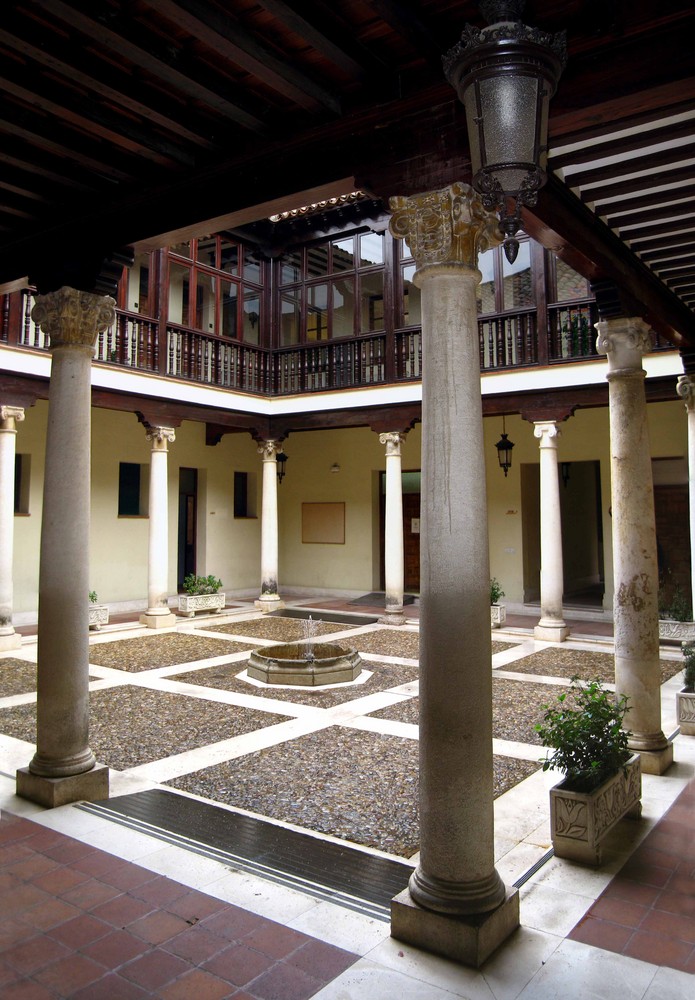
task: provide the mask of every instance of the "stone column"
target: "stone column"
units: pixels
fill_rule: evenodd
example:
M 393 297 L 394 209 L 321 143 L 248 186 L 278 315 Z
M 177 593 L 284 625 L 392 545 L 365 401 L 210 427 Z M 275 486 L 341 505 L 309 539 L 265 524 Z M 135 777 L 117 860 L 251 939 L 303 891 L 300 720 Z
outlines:
M 281 610 L 285 606 L 278 593 L 278 488 L 276 455 L 281 449 L 281 442 L 267 439 L 259 444 L 258 451 L 262 458 L 263 466 L 262 489 L 261 540 L 261 574 L 262 580 L 260 598 L 255 601 L 255 606 L 266 612 Z
M 168 568 L 169 564 L 168 509 L 168 444 L 175 441 L 175 428 L 160 426 L 149 426 L 145 435 L 151 443 L 150 483 L 149 488 L 148 597 L 147 612 L 140 616 L 140 623 L 150 628 L 174 627 L 176 623 L 176 616 L 170 611 L 168 603 Z
M 407 240 L 418 266 L 414 279 L 422 291 L 423 390 L 422 419 L 420 754 L 420 860 L 407 889 L 392 902 L 392 936 L 467 964 L 479 966 L 518 924 L 518 892 L 505 887 L 494 865 L 491 642 L 489 602 L 489 559 L 478 330 L 475 289 L 480 279 L 477 254 L 500 241 L 498 222 L 468 185 L 456 184 L 442 191 L 392 199 L 391 233 Z
M 539 439 L 540 457 L 540 507 L 541 563 L 540 583 L 541 595 L 541 617 L 534 630 L 534 637 L 539 640 L 562 641 L 570 634 L 563 617 L 563 583 L 562 531 L 557 454 L 557 439 L 561 433 L 555 420 L 534 421 L 534 436 Z
M 379 442 L 386 447 L 385 539 L 385 614 L 380 620 L 384 624 L 399 625 L 404 624 L 406 619 L 403 611 L 404 581 L 403 503 L 402 496 L 401 457 L 401 445 L 406 436 L 396 431 L 379 434 Z
M 628 695 L 630 710 L 626 717 L 626 725 L 632 733 L 628 745 L 641 755 L 643 772 L 662 774 L 673 760 L 673 748 L 661 731 L 660 678 L 658 625 L 658 571 L 652 474 L 648 432 L 642 354 L 651 348 L 650 328 L 642 319 L 618 317 L 596 323 L 598 332 L 597 351 L 607 356 L 608 365 L 611 466 L 612 541 L 614 573 L 614 611 L 615 677 L 617 693 Z
M 24 419 L 24 408 L 8 405 L 0 405 L 0 651 L 19 648 L 21 644 L 21 636 L 15 632 L 12 619 L 13 609 L 13 551 L 14 529 L 14 489 L 16 442 L 16 423 Z
M 688 440 L 689 511 L 691 586 L 691 605 L 693 616 L 695 618 L 695 374 L 686 374 L 679 377 L 677 384 L 677 393 L 684 400 L 687 412 Z
M 29 766 L 17 772 L 17 794 L 51 807 L 80 799 L 95 799 L 108 797 L 108 769 L 97 764 L 88 743 L 89 728 L 88 625 L 90 479 L 91 360 L 97 335 L 115 321 L 114 299 L 65 287 L 37 298 L 31 318 L 50 336 L 51 368 L 40 551 L 37 692 L 37 750 Z

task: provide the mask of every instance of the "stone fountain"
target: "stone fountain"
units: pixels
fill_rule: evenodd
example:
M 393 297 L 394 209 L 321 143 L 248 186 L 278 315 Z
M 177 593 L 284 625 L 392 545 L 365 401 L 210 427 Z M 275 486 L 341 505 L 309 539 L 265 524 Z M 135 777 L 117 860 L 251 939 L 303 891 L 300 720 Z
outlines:
M 246 672 L 249 678 L 269 684 L 281 685 L 314 686 L 343 683 L 354 681 L 361 674 L 362 664 L 360 654 L 354 649 L 338 643 L 315 643 L 311 641 L 316 634 L 316 622 L 310 617 L 305 624 L 305 635 L 303 641 L 276 645 L 252 650 Z

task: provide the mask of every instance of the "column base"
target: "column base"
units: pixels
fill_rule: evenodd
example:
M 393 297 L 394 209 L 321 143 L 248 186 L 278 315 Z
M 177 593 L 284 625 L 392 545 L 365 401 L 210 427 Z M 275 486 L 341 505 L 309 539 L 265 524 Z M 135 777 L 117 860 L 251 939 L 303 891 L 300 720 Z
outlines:
M 162 615 L 155 615 L 148 612 L 141 615 L 139 619 L 140 624 L 144 625 L 149 628 L 159 629 L 164 628 L 170 628 L 175 627 L 177 620 L 177 616 L 169 612 Z
M 494 910 L 485 914 L 468 916 L 450 916 L 424 909 L 414 902 L 407 888 L 391 901 L 391 934 L 394 938 L 465 965 L 479 968 L 487 959 L 513 932 L 519 925 L 519 898 L 518 889 L 507 887 L 505 901 Z
M 260 610 L 267 613 L 268 612 L 284 609 L 286 605 L 279 597 L 263 596 L 254 602 L 255 607 Z
M 379 617 L 378 623 L 383 624 L 399 626 L 405 624 L 406 618 L 402 608 L 386 608 L 384 615 Z
M 551 619 L 541 619 L 538 624 L 534 627 L 534 639 L 541 641 L 562 642 L 570 635 L 570 630 L 563 620 L 554 621 Z
M 661 775 L 666 772 L 673 762 L 674 757 L 673 750 L 673 743 L 669 741 L 664 749 L 647 751 L 642 749 L 633 750 L 634 753 L 638 753 L 640 757 L 641 767 L 642 773 L 657 775 Z
M 106 765 L 96 764 L 92 769 L 79 774 L 56 778 L 50 778 L 33 774 L 28 767 L 18 769 L 16 775 L 16 795 L 39 804 L 47 808 L 53 808 L 80 800 L 97 801 L 109 798 L 109 770 Z
M 0 635 L 0 651 L 4 651 L 21 648 L 21 635 L 15 632 L 12 633 Z

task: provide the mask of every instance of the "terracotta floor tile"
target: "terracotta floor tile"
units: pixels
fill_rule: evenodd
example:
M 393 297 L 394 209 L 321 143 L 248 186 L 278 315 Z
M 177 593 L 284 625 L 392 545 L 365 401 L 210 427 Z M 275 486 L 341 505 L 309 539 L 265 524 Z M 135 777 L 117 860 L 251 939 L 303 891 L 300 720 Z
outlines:
M 620 870 L 623 877 L 642 884 L 649 885 L 659 888 L 663 888 L 667 883 L 672 875 L 672 871 L 665 868 L 647 865 L 631 860 Z
M 310 939 L 301 947 L 285 960 L 287 964 L 295 966 L 326 983 L 338 976 L 358 960 L 359 956 L 334 946 L 315 939 Z
M 225 939 L 201 926 L 194 925 L 164 943 L 164 949 L 176 955 L 197 965 L 201 964 L 229 946 L 229 942 Z
M 62 899 L 79 907 L 84 910 L 90 910 L 123 894 L 121 890 L 98 879 L 89 877 L 88 880 L 62 893 Z
M 60 996 L 69 997 L 76 991 L 102 978 L 104 974 L 104 968 L 83 955 L 77 954 L 72 954 L 43 968 L 35 974 L 34 978 L 43 985 L 56 991 Z
M 652 906 L 663 890 L 657 887 L 646 885 L 623 877 L 619 874 L 612 880 L 604 891 L 603 898 L 613 898 L 622 899 L 646 907 Z
M 79 950 L 87 945 L 111 932 L 111 926 L 88 914 L 84 914 L 55 926 L 47 932 L 49 936 L 75 950 Z
M 104 873 L 100 878 L 100 880 L 115 887 L 120 889 L 124 892 L 151 880 L 153 876 L 152 872 L 148 871 L 137 865 L 123 861 L 120 866 Z
M 188 894 L 190 890 L 181 884 L 163 876 L 159 876 L 132 888 L 130 894 L 159 906 L 172 902 L 183 895 Z
M 186 888 L 185 894 L 171 901 L 164 904 L 163 908 L 182 917 L 192 924 L 211 916 L 228 907 L 228 904 L 223 901 L 196 891 Z
M 69 837 L 66 837 L 59 842 L 46 848 L 42 853 L 51 858 L 63 864 L 68 865 L 77 860 L 86 858 L 95 853 L 97 849 L 86 843 Z
M 659 910 L 651 909 L 645 918 L 640 928 L 643 932 L 653 932 L 671 937 L 676 940 L 695 944 L 695 919 Z
M 229 984 L 199 969 L 195 969 L 158 991 L 158 996 L 165 1000 L 205 1000 L 219 1000 L 230 995 L 230 989 Z
M 54 926 L 81 914 L 82 910 L 62 899 L 56 898 L 38 904 L 24 911 L 20 916 L 23 921 L 37 930 L 47 930 Z
M 689 958 L 686 962 L 683 970 L 687 972 L 695 975 L 695 947 L 694 947 Z
M 41 889 L 54 895 L 62 895 L 63 893 L 88 880 L 89 876 L 82 872 L 74 871 L 66 867 L 61 867 L 38 876 L 32 880 L 32 884 Z
M 29 881 L 43 874 L 61 867 L 60 863 L 52 859 L 41 854 L 34 854 L 26 857 L 9 866 L 7 872 L 25 881 Z
M 36 930 L 25 922 L 19 917 L 12 917 L 0 923 L 0 954 L 4 956 L 8 949 L 23 941 L 35 936 Z
M 583 918 L 575 927 L 569 935 L 570 939 L 607 950 L 621 953 L 635 931 L 631 928 L 622 926 L 602 920 L 596 919 L 589 915 Z
M 252 994 L 260 1000 L 307 1000 L 311 997 L 322 987 L 323 983 L 296 967 L 281 962 L 274 965 L 270 970 L 254 981 L 250 987 Z
M 51 898 L 49 894 L 31 883 L 25 883 L 7 891 L 0 896 L 0 912 L 6 917 L 20 914 L 25 910 L 38 904 L 48 902 Z
M 155 949 L 129 963 L 120 970 L 121 975 L 147 990 L 154 991 L 158 990 L 191 969 L 191 965 L 175 956 L 161 950 Z
M 91 985 L 75 993 L 71 1000 L 144 1000 L 151 997 L 151 993 L 117 974 L 111 973 L 98 980 Z
M 189 926 L 185 920 L 165 911 L 158 910 L 134 921 L 129 926 L 130 932 L 142 938 L 153 945 L 158 945 L 181 933 Z
M 99 876 L 106 873 L 114 871 L 123 867 L 124 863 L 122 859 L 112 856 L 101 850 L 96 850 L 90 854 L 76 860 L 72 863 L 72 867 L 93 876 Z
M 265 922 L 246 937 L 244 943 L 276 959 L 284 958 L 306 942 L 306 936 L 295 930 L 270 922 Z
M 623 952 L 627 956 L 648 962 L 677 969 L 684 969 L 692 951 L 692 946 L 685 942 L 675 940 L 664 935 L 635 931 Z
M 147 942 L 125 930 L 113 930 L 108 934 L 81 948 L 81 952 L 96 962 L 111 970 L 115 970 L 149 951 L 150 947 Z
M 254 931 L 258 930 L 264 923 L 263 918 L 237 907 L 227 906 L 221 911 L 201 921 L 204 927 L 229 941 L 237 941 L 241 940 Z
M 7 987 L 3 993 L 3 1000 L 55 1000 L 56 994 L 51 990 L 49 990 L 40 984 L 29 980 L 22 980 Z
M 31 976 L 45 966 L 61 958 L 66 957 L 70 954 L 70 950 L 60 943 L 44 935 L 39 934 L 26 941 L 19 943 L 8 952 L 5 957 L 6 961 L 24 975 Z
M 125 894 L 121 894 L 113 899 L 93 908 L 91 912 L 100 919 L 108 922 L 117 927 L 125 927 L 133 921 L 142 918 L 152 911 L 153 907 L 148 903 Z
M 677 855 L 661 850 L 655 846 L 650 846 L 642 845 L 632 856 L 629 863 L 634 866 L 640 864 L 666 869 L 673 870 L 677 867 L 680 859 Z
M 591 915 L 597 919 L 609 921 L 627 927 L 637 928 L 649 911 L 647 907 L 623 900 L 607 897 L 600 897 L 591 908 Z
M 676 892 L 670 892 L 665 890 L 660 892 L 657 899 L 654 904 L 654 909 L 664 910 L 668 912 L 692 918 L 695 918 L 695 894 Z
M 242 944 L 237 944 L 228 947 L 208 961 L 203 964 L 204 970 L 237 986 L 244 986 L 266 971 L 275 962 L 270 957 Z

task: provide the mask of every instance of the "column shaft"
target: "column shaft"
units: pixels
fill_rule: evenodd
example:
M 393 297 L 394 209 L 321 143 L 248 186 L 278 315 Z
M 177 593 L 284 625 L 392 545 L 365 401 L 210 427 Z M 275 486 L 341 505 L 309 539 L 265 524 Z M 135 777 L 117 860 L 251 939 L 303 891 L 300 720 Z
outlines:
M 16 423 L 24 419 L 24 408 L 5 405 L 0 405 L 0 650 L 18 648 L 21 644 L 21 637 L 15 632 L 12 619 L 13 605 L 14 499 L 15 495 L 14 487 L 16 444 Z
M 540 457 L 540 512 L 541 534 L 541 617 L 534 631 L 535 638 L 543 640 L 562 641 L 570 634 L 563 617 L 563 567 L 561 514 L 557 454 L 557 442 L 560 432 L 555 421 L 535 422 L 534 435 L 539 439 Z
M 653 487 L 642 363 L 642 353 L 651 346 L 649 329 L 642 320 L 621 318 L 598 322 L 598 351 L 608 356 L 609 407 L 611 451 L 611 484 L 614 599 L 615 682 L 618 693 L 628 695 L 630 709 L 625 722 L 632 733 L 629 744 L 632 749 L 642 753 L 642 769 L 650 773 L 662 773 L 672 760 L 672 748 L 661 730 L 660 674 L 658 624 L 658 576 Z
M 677 389 L 678 395 L 684 399 L 687 412 L 688 446 L 689 513 L 690 543 L 691 599 L 691 613 L 695 619 L 695 375 L 687 374 L 678 378 Z
M 147 430 L 147 438 L 152 444 L 150 464 L 148 564 L 148 605 L 146 613 L 140 617 L 140 622 L 152 628 L 173 627 L 177 618 L 170 610 L 168 604 L 168 551 L 169 547 L 168 514 L 168 444 L 176 439 L 174 428 L 153 426 Z
M 255 606 L 264 611 L 281 610 L 284 606 L 278 592 L 278 488 L 276 455 L 280 447 L 280 441 L 266 440 L 259 445 L 258 451 L 262 456 L 263 467 L 262 482 L 261 540 L 261 591 L 259 599 L 255 601 Z
M 402 624 L 406 621 L 403 611 L 404 587 L 404 557 L 401 446 L 404 436 L 398 432 L 380 434 L 379 441 L 386 446 L 386 467 L 385 522 L 385 552 L 384 561 L 385 583 L 385 614 L 381 621 L 387 624 Z

